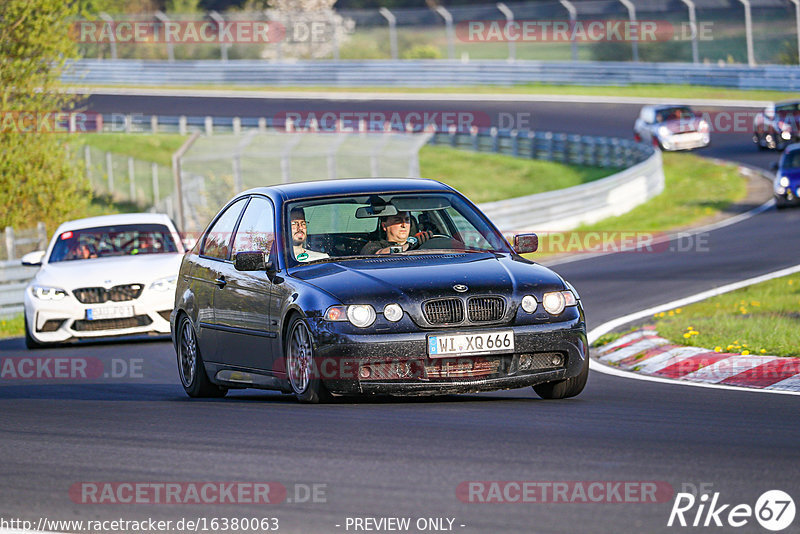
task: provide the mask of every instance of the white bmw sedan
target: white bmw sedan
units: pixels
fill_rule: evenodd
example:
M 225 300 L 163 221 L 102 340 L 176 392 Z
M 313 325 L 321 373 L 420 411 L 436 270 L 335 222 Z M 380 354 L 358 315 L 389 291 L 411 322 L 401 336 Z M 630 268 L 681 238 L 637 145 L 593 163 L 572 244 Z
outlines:
M 59 226 L 46 250 L 27 254 L 22 260 L 24 265 L 41 265 L 40 269 L 26 289 L 24 297 L 26 344 L 29 349 L 49 344 L 73 341 L 83 338 L 93 338 L 151 333 L 166 334 L 170 332 L 169 316 L 173 307 L 177 275 L 184 250 L 178 232 L 167 215 L 142 213 L 102 216 L 66 222 Z

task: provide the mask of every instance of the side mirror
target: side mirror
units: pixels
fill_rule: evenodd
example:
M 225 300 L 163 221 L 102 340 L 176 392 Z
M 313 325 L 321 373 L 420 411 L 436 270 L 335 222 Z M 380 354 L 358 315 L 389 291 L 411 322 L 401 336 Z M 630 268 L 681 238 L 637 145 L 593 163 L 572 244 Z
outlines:
M 21 260 L 23 266 L 41 266 L 46 251 L 36 251 L 24 255 Z
M 519 234 L 514 236 L 514 248 L 517 254 L 523 254 L 536 252 L 538 248 L 538 236 L 534 233 L 530 233 L 526 234 Z
M 267 261 L 265 252 L 261 251 L 244 251 L 234 254 L 233 261 L 234 268 L 239 271 L 265 271 L 272 266 L 272 261 Z
M 773 162 L 771 166 L 772 170 L 777 171 L 779 167 L 779 163 L 777 162 Z

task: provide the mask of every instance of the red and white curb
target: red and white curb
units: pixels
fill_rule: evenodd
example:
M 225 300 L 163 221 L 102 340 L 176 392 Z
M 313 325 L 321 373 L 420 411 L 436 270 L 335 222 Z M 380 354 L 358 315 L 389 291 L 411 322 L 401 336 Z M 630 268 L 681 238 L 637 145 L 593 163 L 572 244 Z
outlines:
M 800 358 L 759 355 L 745 355 L 717 352 L 704 348 L 670 344 L 668 340 L 658 336 L 654 327 L 647 327 L 625 335 L 613 342 L 593 350 L 596 359 L 605 364 L 628 371 L 669 379 L 761 389 L 800 392 Z

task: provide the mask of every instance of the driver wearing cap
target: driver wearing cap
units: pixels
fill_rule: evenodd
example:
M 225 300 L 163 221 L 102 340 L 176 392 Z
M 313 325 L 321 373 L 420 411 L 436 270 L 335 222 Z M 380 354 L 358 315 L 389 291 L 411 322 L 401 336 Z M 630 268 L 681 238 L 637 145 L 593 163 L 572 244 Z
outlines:
M 361 250 L 361 255 L 378 254 L 388 254 L 392 252 L 401 252 L 416 248 L 432 237 L 432 232 L 419 232 L 409 239 L 409 235 L 411 226 L 411 216 L 409 212 L 405 211 L 401 211 L 394 215 L 385 216 L 380 218 L 380 224 L 382 229 L 386 235 L 386 239 L 368 242 Z
M 307 262 L 329 258 L 329 255 L 325 253 L 309 250 L 306 243 L 307 237 L 307 222 L 305 218 L 305 213 L 303 208 L 293 208 L 290 213 L 291 225 L 291 230 L 293 245 L 293 254 L 296 260 L 300 262 Z

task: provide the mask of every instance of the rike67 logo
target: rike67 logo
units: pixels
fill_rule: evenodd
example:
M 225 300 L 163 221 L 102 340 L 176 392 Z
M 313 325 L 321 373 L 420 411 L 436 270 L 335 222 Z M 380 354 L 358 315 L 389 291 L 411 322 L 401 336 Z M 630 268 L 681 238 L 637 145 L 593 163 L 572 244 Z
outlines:
M 754 518 L 763 529 L 777 532 L 788 528 L 794 521 L 796 510 L 792 497 L 782 490 L 769 490 L 760 495 L 753 506 L 745 503 L 736 504 L 724 503 L 719 492 L 710 493 L 701 491 L 701 495 L 697 498 L 697 492 L 681 492 L 676 495 L 667 526 L 695 527 L 726 526 L 737 528 L 750 524 Z M 702 488 L 711 484 L 701 484 Z M 688 484 L 694 489 L 694 485 Z

